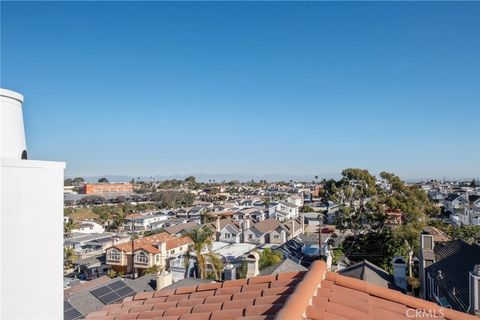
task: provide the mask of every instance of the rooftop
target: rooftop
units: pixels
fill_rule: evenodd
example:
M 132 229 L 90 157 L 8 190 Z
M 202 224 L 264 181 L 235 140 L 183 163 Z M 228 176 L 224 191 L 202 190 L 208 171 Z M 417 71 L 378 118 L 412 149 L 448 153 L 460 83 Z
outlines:
M 90 313 L 86 318 L 90 320 L 154 319 L 163 320 L 219 320 L 224 319 L 247 320 L 257 320 L 336 319 L 340 320 L 355 319 L 407 319 L 409 310 L 427 311 L 443 315 L 443 319 L 460 320 L 476 320 L 476 317 L 449 309 L 443 309 L 434 303 L 408 296 L 396 291 L 376 286 L 363 281 L 343 276 L 333 272 L 327 272 L 325 263 L 317 260 L 308 272 L 287 272 L 274 275 L 263 275 L 250 278 L 216 283 L 208 283 L 151 292 L 140 293 L 131 298 L 124 299 L 122 303 L 111 304 L 96 312 Z

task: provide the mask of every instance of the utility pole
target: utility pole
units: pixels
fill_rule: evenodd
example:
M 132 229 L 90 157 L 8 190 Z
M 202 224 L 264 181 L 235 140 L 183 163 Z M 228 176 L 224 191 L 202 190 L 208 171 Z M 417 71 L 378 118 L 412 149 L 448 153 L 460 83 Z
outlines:
M 132 279 L 135 279 L 135 275 L 134 258 L 134 242 L 133 227 L 135 218 L 134 220 L 134 217 L 131 221 L 131 241 L 132 259 Z

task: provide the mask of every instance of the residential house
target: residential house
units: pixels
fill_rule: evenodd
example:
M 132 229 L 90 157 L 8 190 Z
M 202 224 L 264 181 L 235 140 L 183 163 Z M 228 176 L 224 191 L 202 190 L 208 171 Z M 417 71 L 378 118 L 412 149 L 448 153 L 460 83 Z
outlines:
M 435 242 L 434 235 L 424 233 L 421 234 L 420 243 L 421 248 L 419 258 L 420 294 L 424 299 L 432 301 L 446 308 L 451 308 L 463 312 L 480 315 L 480 244 L 470 244 L 462 240 L 439 243 Z
M 291 239 L 297 236 L 303 232 L 304 225 L 303 224 L 302 219 L 293 219 L 283 222 L 283 223 L 276 219 L 270 218 L 253 224 L 250 228 L 245 230 L 245 242 L 259 245 L 268 244 L 282 244 Z
M 149 214 L 140 214 L 131 214 L 126 217 L 124 225 L 125 229 L 129 230 L 133 227 L 133 231 L 138 231 L 153 230 L 152 225 L 160 221 L 164 221 L 170 218 L 170 216 L 162 214 L 157 213 Z
M 122 243 L 129 241 L 129 237 L 123 235 L 106 232 L 106 233 L 98 233 L 89 234 L 75 233 L 70 237 L 64 240 L 64 244 L 68 247 L 74 249 L 75 254 L 78 259 L 84 259 L 86 258 L 104 254 L 106 249 L 110 247 L 115 244 Z
M 176 236 L 183 235 L 187 232 L 198 227 L 200 225 L 196 222 L 198 221 L 193 221 L 187 222 L 186 220 L 179 223 L 170 225 L 170 226 L 164 228 L 164 232 L 165 232 L 173 236 Z
M 144 270 L 155 265 L 164 268 L 167 266 L 166 259 L 186 253 L 191 242 L 190 238 L 186 237 L 174 237 L 164 231 L 163 233 L 137 239 L 131 242 L 114 245 L 106 250 L 106 263 L 114 270 L 125 274 L 133 272 L 135 274 L 142 274 Z M 132 247 L 133 249 L 133 260 L 132 257 Z
M 299 209 L 300 207 L 295 204 L 291 202 L 285 201 L 281 201 L 283 202 L 279 202 L 275 209 L 274 216 L 277 220 L 281 221 L 285 221 L 290 219 L 297 218 L 299 214 Z
M 459 224 L 464 225 L 475 225 L 479 226 L 480 224 L 480 206 L 470 205 L 469 205 L 464 208 L 463 209 L 458 211 L 457 214 L 459 222 Z
M 94 233 L 100 234 L 105 232 L 105 228 L 103 226 L 96 222 L 92 220 L 84 220 L 79 224 L 78 228 L 72 230 L 72 233 L 93 234 Z
M 251 220 L 245 219 L 247 220 L 233 220 L 229 218 L 222 219 L 218 218 L 213 222 L 207 223 L 206 225 L 216 236 L 216 241 L 231 243 L 238 243 L 242 242 L 242 231 L 243 223 L 245 223 L 248 229 Z
M 444 203 L 445 211 L 454 214 L 458 211 L 457 210 L 462 208 L 469 204 L 469 202 L 464 196 L 457 194 L 453 193 L 451 194 L 450 194 L 445 198 Z

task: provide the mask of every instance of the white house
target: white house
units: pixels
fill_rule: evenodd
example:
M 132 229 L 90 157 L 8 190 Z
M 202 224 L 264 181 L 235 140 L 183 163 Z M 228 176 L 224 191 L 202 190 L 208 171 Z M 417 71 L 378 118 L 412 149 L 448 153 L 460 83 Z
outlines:
M 126 229 L 130 229 L 133 223 L 133 230 L 147 230 L 151 229 L 152 224 L 172 218 L 168 215 L 160 214 L 149 214 L 145 215 L 139 214 L 132 214 L 126 217 L 124 226 Z
M 462 208 L 469 204 L 469 202 L 464 196 L 456 194 L 450 194 L 446 199 L 445 197 L 444 203 L 445 211 L 454 214 L 457 210 Z
M 459 220 L 462 225 L 475 225 L 480 226 L 480 207 L 471 205 L 464 208 L 462 209 L 464 210 L 459 210 L 458 213 Z
M 299 213 L 299 209 L 300 207 L 290 202 L 286 201 L 281 201 L 283 202 L 278 203 L 275 209 L 274 216 L 277 220 L 281 221 L 285 221 L 294 218 L 298 217 Z
M 78 228 L 72 230 L 72 233 L 93 234 L 94 233 L 100 234 L 105 232 L 105 228 L 103 226 L 92 220 L 85 220 L 80 223 L 80 224 Z

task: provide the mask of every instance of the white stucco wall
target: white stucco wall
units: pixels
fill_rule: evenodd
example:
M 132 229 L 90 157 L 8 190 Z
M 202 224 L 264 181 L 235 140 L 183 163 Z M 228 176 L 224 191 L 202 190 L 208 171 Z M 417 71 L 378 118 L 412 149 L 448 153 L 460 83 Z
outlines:
M 63 185 L 65 162 L 54 162 L 1 159 L 0 190 L 0 239 L 1 246 L 0 257 L 0 319 L 63 319 L 63 197 Z

